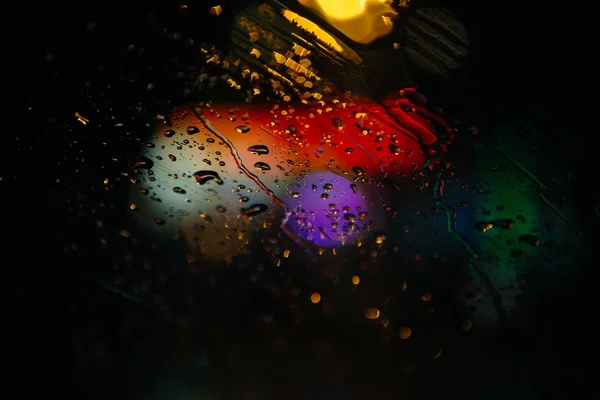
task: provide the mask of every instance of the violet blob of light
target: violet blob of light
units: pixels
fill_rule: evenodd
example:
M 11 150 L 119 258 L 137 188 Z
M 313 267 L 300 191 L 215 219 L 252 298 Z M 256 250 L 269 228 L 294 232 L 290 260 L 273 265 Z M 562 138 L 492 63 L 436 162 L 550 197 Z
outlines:
M 290 215 L 286 223 L 286 228 L 303 239 L 322 247 L 338 247 L 347 245 L 367 235 L 368 217 L 362 219 L 358 216 L 368 215 L 368 202 L 358 190 L 354 191 L 350 188 L 351 182 L 334 173 L 321 171 L 310 174 L 290 187 L 289 193 L 285 200 Z

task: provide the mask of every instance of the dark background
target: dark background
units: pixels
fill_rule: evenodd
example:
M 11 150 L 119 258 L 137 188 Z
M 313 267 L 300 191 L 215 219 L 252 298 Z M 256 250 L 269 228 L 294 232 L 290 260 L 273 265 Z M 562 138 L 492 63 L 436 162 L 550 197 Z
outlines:
M 109 53 L 114 56 L 115 43 L 132 33 L 144 40 L 149 13 L 170 13 L 176 1 L 103 1 L 78 2 L 66 1 L 40 4 L 15 3 L 4 11 L 2 76 L 8 107 L 4 133 L 30 143 L 25 150 L 4 149 L 3 176 L 20 176 L 4 190 L 6 282 L 5 317 L 5 359 L 14 385 L 4 386 L 9 398 L 23 398 L 31 391 L 41 390 L 51 397 L 81 398 L 74 380 L 117 398 L 126 396 L 118 388 L 132 376 L 141 377 L 144 371 L 130 371 L 124 364 L 106 376 L 81 377 L 72 370 L 69 349 L 70 333 L 82 318 L 110 318 L 122 305 L 118 300 L 97 306 L 93 316 L 69 313 L 66 309 L 92 291 L 91 278 L 63 256 L 62 238 L 84 234 L 61 213 L 60 196 L 46 196 L 51 189 L 44 176 L 61 173 L 52 161 L 54 152 L 61 151 L 60 132 L 43 126 L 47 117 L 73 114 L 83 81 Z M 574 170 L 575 196 L 588 238 L 592 236 L 599 220 L 593 210 L 599 199 L 595 169 L 595 137 L 592 105 L 596 96 L 590 85 L 595 75 L 587 69 L 588 59 L 592 54 L 592 36 L 581 27 L 589 26 L 584 8 L 538 2 L 520 3 L 458 2 L 437 1 L 458 12 L 469 30 L 472 47 L 471 64 L 451 81 L 439 83 L 440 100 L 453 99 L 453 107 L 482 125 L 511 113 L 535 123 L 553 146 L 557 162 Z M 590 328 L 594 325 L 592 265 L 597 265 L 592 260 L 587 264 L 573 266 L 581 271 L 557 296 L 540 299 L 529 330 L 508 334 L 491 349 L 488 361 L 472 368 L 473 375 L 457 377 L 448 393 L 434 393 L 438 399 L 459 396 L 494 398 L 495 391 L 525 399 L 538 392 L 538 398 L 559 398 L 577 388 L 584 398 L 597 398 L 598 387 L 590 373 L 594 366 L 594 347 Z M 198 37 L 214 37 L 219 28 L 201 12 L 174 19 L 176 28 Z M 85 29 L 91 19 L 107 32 L 106 37 L 91 40 Z M 153 57 L 163 57 L 166 64 L 173 55 L 167 45 Z M 25 110 L 32 103 L 42 112 L 30 120 Z M 93 271 L 103 262 L 89 257 L 89 269 Z M 13 284 L 28 289 L 16 297 L 12 289 Z M 169 93 L 157 94 L 157 103 L 163 104 Z M 195 7 L 199 12 L 209 8 L 208 4 Z M 48 62 L 47 53 L 53 54 L 57 60 Z M 219 21 L 226 27 L 227 12 Z

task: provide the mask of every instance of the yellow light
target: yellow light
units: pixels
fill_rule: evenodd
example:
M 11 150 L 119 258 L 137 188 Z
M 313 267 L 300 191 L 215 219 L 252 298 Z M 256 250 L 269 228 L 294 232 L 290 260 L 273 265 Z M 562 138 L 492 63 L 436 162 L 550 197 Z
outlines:
M 331 25 L 352 40 L 358 43 L 367 44 L 390 33 L 393 28 L 393 19 L 398 15 L 391 6 L 391 1 L 387 0 L 298 0 L 301 5 L 311 9 Z
M 345 19 L 352 18 L 361 14 L 364 13 L 366 0 L 316 0 L 318 5 L 324 13 L 339 19 Z M 307 0 L 300 0 L 301 4 L 307 3 Z

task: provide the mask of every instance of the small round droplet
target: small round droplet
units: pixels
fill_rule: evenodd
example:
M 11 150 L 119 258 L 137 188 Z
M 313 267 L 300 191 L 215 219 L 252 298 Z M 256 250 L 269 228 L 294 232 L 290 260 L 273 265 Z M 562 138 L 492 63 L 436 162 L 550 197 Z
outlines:
M 312 292 L 310 299 L 313 304 L 316 304 L 320 302 L 321 300 L 321 295 L 319 293 L 315 292 L 313 294 Z
M 166 137 L 170 137 L 174 136 L 176 132 L 173 130 L 167 130 L 164 132 L 164 136 Z
M 246 125 L 239 125 L 241 126 L 237 126 L 235 129 L 238 133 L 242 133 L 244 134 L 250 131 L 250 127 Z
M 402 327 L 399 332 L 399 337 L 402 339 L 407 339 L 411 336 L 412 332 L 411 328 L 409 327 Z
M 367 308 L 365 311 L 365 317 L 370 320 L 378 319 L 380 315 L 380 310 L 376 308 Z
M 199 130 L 197 127 L 193 126 L 188 126 L 186 129 L 187 134 L 191 135 L 196 134 L 200 131 Z
M 461 329 L 464 331 L 469 331 L 472 327 L 472 321 L 470 320 L 465 320 L 461 325 Z
M 135 166 L 137 168 L 145 169 L 149 170 L 154 166 L 154 162 L 150 159 L 142 156 L 136 161 Z

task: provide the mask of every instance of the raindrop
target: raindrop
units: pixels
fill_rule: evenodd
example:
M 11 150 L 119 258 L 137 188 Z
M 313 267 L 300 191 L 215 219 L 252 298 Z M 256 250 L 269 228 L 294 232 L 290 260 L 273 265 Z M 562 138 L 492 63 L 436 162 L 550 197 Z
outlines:
M 179 187 L 174 187 L 173 190 L 173 192 L 181 194 L 186 194 L 186 191 L 183 189 Z
M 332 124 L 338 128 L 340 128 L 344 126 L 342 119 L 338 118 L 332 118 Z
M 193 175 L 195 178 L 198 184 L 202 185 L 205 184 L 210 181 L 214 181 L 218 184 L 222 186 L 223 182 L 217 172 L 209 170 L 202 170 L 194 173 Z
M 353 172 L 357 175 L 361 176 L 365 174 L 365 172 L 361 167 L 357 166 L 356 166 L 354 167 L 353 168 Z
M 197 127 L 193 126 L 188 126 L 186 130 L 186 132 L 190 135 L 196 134 L 200 131 L 199 130 Z
M 167 130 L 164 132 L 164 136 L 166 137 L 170 137 L 174 136 L 176 132 L 173 130 Z
M 168 155 L 168 156 L 171 161 L 175 161 L 177 160 L 176 156 L 175 156 L 171 154 Z
M 238 133 L 245 133 L 249 132 L 250 128 L 249 126 L 244 125 L 240 125 L 235 128 Z
M 264 204 L 254 204 L 246 208 L 242 208 L 241 211 L 243 215 L 247 217 L 251 217 L 255 216 L 264 212 L 268 209 L 268 206 Z
M 141 156 L 136 162 L 135 165 L 136 168 L 147 169 L 149 169 L 148 170 L 152 168 L 154 164 L 152 160 L 146 157 Z
M 529 234 L 524 235 L 520 236 L 519 240 L 522 242 L 529 244 L 536 247 L 539 246 L 539 240 L 535 235 Z
M 256 155 L 262 155 L 269 154 L 269 150 L 267 146 L 265 145 L 255 145 L 251 146 L 247 149 L 251 154 Z
M 259 170 L 263 171 L 267 171 L 271 169 L 271 168 L 267 163 L 261 162 L 256 162 L 253 166 Z

